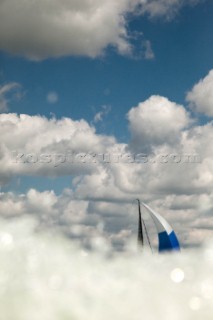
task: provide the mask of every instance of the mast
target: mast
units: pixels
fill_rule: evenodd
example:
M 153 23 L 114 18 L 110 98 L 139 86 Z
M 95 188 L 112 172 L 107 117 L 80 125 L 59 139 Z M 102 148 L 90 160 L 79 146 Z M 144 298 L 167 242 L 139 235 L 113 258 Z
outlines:
M 141 200 L 137 199 L 138 203 L 138 211 L 139 215 L 138 228 L 138 247 L 142 248 L 143 246 L 144 241 L 143 234 L 142 218 L 141 211 L 140 201 Z

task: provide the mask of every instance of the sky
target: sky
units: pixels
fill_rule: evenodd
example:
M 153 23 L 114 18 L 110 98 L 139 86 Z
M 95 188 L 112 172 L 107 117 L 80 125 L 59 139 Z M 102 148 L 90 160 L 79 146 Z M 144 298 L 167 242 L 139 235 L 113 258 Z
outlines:
M 213 51 L 212 26 L 213 3 L 209 0 L 121 0 L 116 3 L 112 0 L 75 0 L 51 1 L 45 0 L 25 1 L 5 0 L 0 3 L 0 214 L 5 218 L 33 215 L 41 228 L 48 229 L 55 228 L 70 238 L 79 241 L 87 247 L 92 238 L 103 237 L 118 249 L 124 248 L 129 239 L 135 236 L 137 227 L 137 208 L 134 199 L 138 197 L 165 216 L 175 228 L 183 247 L 197 247 L 211 237 L 213 226 L 212 212 L 213 194 L 213 150 L 212 146 L 213 130 L 212 124 L 213 110 L 213 68 L 212 63 Z M 111 155 L 110 161 L 103 159 L 103 155 Z M 142 160 L 141 154 L 145 155 L 147 161 Z M 186 156 L 191 155 L 190 162 Z

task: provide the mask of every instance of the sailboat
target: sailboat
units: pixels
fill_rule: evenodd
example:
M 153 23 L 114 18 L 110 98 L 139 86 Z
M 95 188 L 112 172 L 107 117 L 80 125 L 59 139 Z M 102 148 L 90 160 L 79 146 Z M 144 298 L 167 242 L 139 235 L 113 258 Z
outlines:
M 137 199 L 138 203 L 139 222 L 138 223 L 138 244 L 143 247 L 144 243 L 144 239 L 143 230 L 144 227 L 150 247 L 151 249 L 151 244 L 148 235 L 145 223 L 143 219 L 142 220 L 141 208 L 141 204 L 146 208 L 150 215 L 154 223 L 158 233 L 158 244 L 159 244 L 158 248 L 159 252 L 172 251 L 180 251 L 180 247 L 178 239 L 173 229 L 169 223 L 158 213 L 156 212 L 152 209 L 146 204 Z

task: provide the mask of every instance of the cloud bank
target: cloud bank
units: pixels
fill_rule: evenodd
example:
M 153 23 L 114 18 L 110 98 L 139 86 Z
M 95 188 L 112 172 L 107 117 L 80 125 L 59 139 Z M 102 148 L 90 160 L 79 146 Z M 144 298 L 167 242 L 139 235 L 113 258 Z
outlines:
M 68 176 L 72 177 L 72 182 L 67 190 L 58 196 L 51 190 L 42 193 L 32 188 L 26 195 L 20 195 L 5 193 L 1 193 L 1 215 L 7 217 L 34 214 L 44 227 L 54 226 L 58 228 L 69 237 L 82 239 L 83 243 L 89 243 L 89 236 L 102 235 L 116 246 L 120 248 L 124 247 L 129 237 L 136 232 L 137 218 L 136 206 L 132 205 L 134 199 L 139 197 L 163 214 L 169 220 L 176 230 L 184 246 L 196 246 L 201 244 L 205 239 L 211 235 L 213 226 L 212 214 L 213 188 L 213 164 L 212 157 L 213 123 L 210 121 L 202 125 L 197 124 L 185 107 L 160 96 L 153 96 L 145 101 L 139 103 L 137 107 L 131 108 L 127 115 L 129 123 L 131 138 L 129 143 L 119 143 L 115 137 L 97 134 L 94 127 L 88 124 L 85 120 L 75 121 L 69 118 L 55 119 L 50 119 L 40 116 L 5 114 L 0 114 L 0 133 L 1 137 L 0 152 L 0 180 L 2 187 L 17 176 L 38 176 L 49 177 Z M 63 161 L 63 153 L 80 153 L 80 161 L 76 162 Z M 47 155 L 40 161 L 34 161 L 32 156 L 27 159 L 20 157 L 21 153 L 30 155 Z M 146 153 L 149 161 L 135 161 L 131 156 Z M 57 155 L 57 164 L 49 161 L 47 154 Z M 111 162 L 98 156 L 103 155 L 114 155 Z M 90 162 L 85 161 L 84 153 L 90 155 Z
M 147 254 L 141 255 L 130 249 L 127 254 L 116 254 L 110 259 L 111 251 L 103 243 L 99 241 L 95 252 L 91 253 L 74 246 L 63 238 L 54 234 L 46 235 L 33 232 L 33 222 L 23 218 L 21 221 L 7 222 L 0 221 L 0 273 L 2 298 L 1 315 L 3 319 L 20 320 L 29 320 L 29 315 L 33 315 L 33 320 L 48 319 L 56 320 L 61 319 L 68 319 L 83 320 L 89 317 L 94 320 L 106 320 L 115 318 L 119 320 L 139 320 L 143 312 L 144 319 L 155 319 L 162 318 L 166 320 L 191 319 L 201 319 L 210 320 L 213 309 L 212 303 L 213 293 L 212 271 L 213 261 L 213 248 L 211 244 L 195 252 L 188 250 L 180 255 L 163 255 L 159 256 Z

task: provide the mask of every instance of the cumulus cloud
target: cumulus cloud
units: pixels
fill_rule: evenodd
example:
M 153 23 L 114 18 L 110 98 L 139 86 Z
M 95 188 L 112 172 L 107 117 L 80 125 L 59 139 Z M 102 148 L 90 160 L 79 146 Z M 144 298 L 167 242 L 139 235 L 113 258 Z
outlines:
M 32 60 L 40 60 L 51 57 L 58 57 L 70 55 L 82 55 L 93 57 L 102 55 L 105 49 L 109 46 L 115 47 L 120 54 L 130 54 L 132 50 L 128 32 L 128 21 L 126 17 L 128 13 L 143 14 L 148 13 L 151 17 L 158 16 L 170 16 L 177 12 L 184 3 L 182 0 L 123 0 L 116 1 L 112 0 L 73 0 L 69 1 L 65 0 L 60 1 L 38 0 L 25 2 L 25 0 L 8 0 L 0 2 L 0 49 L 13 54 L 20 55 Z M 191 0 L 186 3 L 195 3 Z
M 20 1 L 8 0 L 0 3 L 0 45 L 1 49 L 11 53 L 21 55 L 33 60 L 38 60 L 50 57 L 56 57 L 70 55 L 85 55 L 91 57 L 95 57 L 102 54 L 104 49 L 109 45 L 115 46 L 120 53 L 127 53 L 131 51 L 127 38 L 126 22 L 124 16 L 126 12 L 131 11 L 137 1 L 123 0 L 116 2 L 112 0 L 107 1 L 101 0 L 94 0 L 90 1 L 86 0 L 70 1 L 64 0 L 59 2 L 55 1 L 42 0 L 31 1 L 27 3 L 23 0 Z
M 24 115 L 5 114 L 1 116 L 1 166 L 0 175 L 2 184 L 15 175 L 31 175 L 54 176 L 71 174 L 75 176 L 73 180 L 73 191 L 69 190 L 57 197 L 53 191 L 39 192 L 32 189 L 25 195 L 16 196 L 10 193 L 1 194 L 1 216 L 18 216 L 30 213 L 38 217 L 41 227 L 52 227 L 56 228 L 72 239 L 77 239 L 84 245 L 88 244 L 91 239 L 101 236 L 110 240 L 110 243 L 121 249 L 132 234 L 136 234 L 137 218 L 136 206 L 131 205 L 134 198 L 139 197 L 163 214 L 173 225 L 185 246 L 198 245 L 206 238 L 207 229 L 211 230 L 211 222 L 213 175 L 212 149 L 213 129 L 212 122 L 202 126 L 196 126 L 183 130 L 183 124 L 177 126 L 179 137 L 172 145 L 170 140 L 161 141 L 152 149 L 154 154 L 200 154 L 202 158 L 200 163 L 163 163 L 159 162 L 153 163 L 110 162 L 108 163 L 98 162 L 90 166 L 85 163 L 81 164 L 64 163 L 56 167 L 47 163 L 32 164 L 13 163 L 11 157 L 11 151 L 18 147 L 20 152 L 55 153 L 64 153 L 66 149 L 100 152 L 112 154 L 128 154 L 129 150 L 128 144 L 118 144 L 114 138 L 95 134 L 94 128 L 90 127 L 85 121 L 74 121 L 66 118 L 61 120 L 43 118 L 39 116 L 35 117 Z M 172 110 L 179 120 L 183 118 L 179 116 L 179 107 L 174 104 Z M 162 122 L 161 113 L 154 111 L 156 124 L 158 115 Z M 195 235 L 199 232 L 199 240 Z M 127 230 L 131 231 L 127 237 Z
M 109 202 L 104 200 L 94 201 L 94 199 L 88 200 L 80 200 L 76 199 L 75 193 L 68 189 L 58 196 L 52 191 L 48 191 L 40 192 L 34 189 L 30 189 L 26 194 L 15 195 L 13 192 L 0 194 L 0 216 L 5 219 L 19 218 L 28 216 L 33 217 L 37 221 L 36 228 L 37 231 L 46 230 L 63 234 L 87 249 L 91 249 L 101 239 L 116 250 L 124 250 L 133 239 L 136 245 L 138 212 L 136 202 L 131 201 L 127 202 Z M 197 195 L 183 196 L 168 195 L 150 202 L 152 207 L 157 209 L 172 224 L 176 231 L 183 247 L 199 246 L 210 237 L 213 226 L 213 221 L 208 209 L 212 209 L 212 204 L 213 194 L 207 196 L 203 194 L 198 196 Z M 147 226 L 152 243 L 155 246 L 157 242 L 155 229 L 152 221 L 145 211 L 142 212 Z
M 192 121 L 183 107 L 176 104 L 163 97 L 154 96 L 137 107 L 130 110 L 128 117 L 133 138 L 130 145 L 118 144 L 113 148 L 118 154 L 143 152 L 152 150 L 152 154 L 148 157 L 149 161 L 144 163 L 136 163 L 131 161 L 124 163 L 110 163 L 106 166 L 99 166 L 99 170 L 94 173 L 83 176 L 79 179 L 74 180 L 75 196 L 100 203 L 103 201 L 125 203 L 131 203 L 134 199 L 139 197 L 162 213 L 172 223 L 185 246 L 196 246 L 203 242 L 211 233 L 213 221 L 211 215 L 212 208 L 213 166 L 212 156 L 213 152 L 212 142 L 213 136 L 213 126 L 211 122 L 201 126 Z M 161 155 L 166 155 L 168 162 L 161 161 Z M 190 162 L 193 156 L 195 161 Z
M 186 100 L 191 103 L 191 107 L 197 112 L 204 114 L 210 117 L 213 117 L 213 70 L 211 70 L 207 76 L 203 79 L 200 80 L 192 89 L 192 90 L 187 93 Z
M 131 109 L 128 114 L 129 125 L 132 136 L 132 147 L 140 151 L 145 152 L 150 152 L 152 147 L 164 144 L 172 144 L 177 143 L 180 137 L 181 130 L 187 127 L 190 121 L 189 116 L 183 106 L 177 104 L 168 100 L 167 98 L 159 96 L 152 96 L 146 101 L 141 103 L 136 107 Z
M 192 121 L 184 107 L 159 96 L 154 96 L 129 111 L 128 117 L 132 138 L 130 144 L 118 143 L 114 137 L 98 135 L 93 127 L 83 120 L 77 121 L 67 118 L 59 120 L 36 116 L 9 114 L 0 114 L 0 133 L 1 137 L 0 160 L 0 180 L 2 185 L 16 175 L 47 176 L 74 175 L 71 190 L 65 190 L 62 194 L 57 196 L 53 191 L 40 192 L 33 189 L 23 195 L 16 195 L 12 193 L 1 193 L 0 214 L 7 217 L 31 213 L 38 217 L 41 227 L 54 227 L 73 239 L 79 239 L 85 246 L 90 238 L 103 237 L 116 246 L 121 249 L 132 234 L 136 235 L 137 217 L 136 206 L 132 205 L 134 198 L 141 198 L 165 216 L 173 225 L 185 246 L 199 245 L 212 230 L 213 168 L 212 156 L 213 152 L 213 123 L 209 122 L 204 125 L 199 125 Z M 112 161 L 108 161 L 107 156 L 103 162 L 99 159 L 93 163 L 74 163 L 59 161 L 57 166 L 43 158 L 41 162 L 34 163 L 33 158 L 29 158 L 27 164 L 20 161 L 15 162 L 12 153 L 15 149 L 20 153 L 50 154 L 63 155 L 66 151 L 114 155 Z M 139 152 L 149 151 L 147 162 L 133 162 L 130 157 Z M 199 155 L 200 162 L 181 161 L 187 156 Z M 160 155 L 166 155 L 168 161 L 161 161 Z
M 29 216 L 33 217 L 37 221 L 36 230 L 48 230 L 57 231 L 88 249 L 91 249 L 96 242 L 102 238 L 111 246 L 119 250 L 125 245 L 133 232 L 136 232 L 137 227 L 136 223 L 137 217 L 129 204 L 117 204 L 102 202 L 97 203 L 88 201 L 76 200 L 71 190 L 65 190 L 62 194 L 58 196 L 52 191 L 48 191 L 40 192 L 34 189 L 30 189 L 26 194 L 18 195 L 11 193 L 0 193 L 0 216 L 6 219 Z M 134 221 L 133 229 L 131 231 L 132 221 Z M 129 212 L 128 216 L 125 212 Z
M 85 163 L 79 158 L 75 158 L 75 155 L 84 157 L 84 154 L 103 152 L 107 147 L 115 142 L 115 138 L 111 137 L 96 135 L 95 130 L 85 120 L 75 121 L 68 118 L 64 118 L 60 120 L 53 119 L 49 119 L 39 116 L 34 116 L 10 114 L 0 114 L 0 133 L 1 137 L 0 152 L 0 180 L 3 185 L 9 178 L 17 174 L 29 175 L 56 176 L 62 175 L 81 174 L 96 170 L 96 166 L 89 162 Z
M 93 203 L 99 203 L 103 213 L 105 206 L 100 204 L 105 201 L 109 203 L 117 202 L 121 205 L 116 208 L 121 215 L 124 214 L 118 224 L 122 225 L 122 221 L 128 219 L 132 222 L 123 226 L 124 231 L 133 228 L 133 224 L 137 223 L 131 215 L 131 210 L 122 205 L 126 203 L 133 203 L 134 199 L 139 198 L 148 203 L 155 209 L 163 214 L 174 227 L 177 232 L 183 246 L 199 246 L 211 233 L 213 220 L 211 215 L 212 209 L 213 167 L 211 142 L 213 131 L 213 126 L 210 124 L 203 127 L 197 127 L 192 130 L 190 129 L 183 133 L 180 141 L 174 146 L 161 147 L 153 151 L 162 154 L 168 154 L 172 155 L 177 154 L 201 154 L 202 158 L 201 163 L 160 163 L 162 162 L 140 164 L 132 163 L 125 163 L 110 164 L 106 167 L 99 168 L 100 171 L 90 175 L 86 175 L 74 181 L 75 196 L 84 198 Z M 149 225 L 149 230 L 153 230 L 153 225 Z M 110 222 L 116 224 L 116 219 Z M 92 206 L 97 210 L 98 206 Z M 112 225 L 109 227 L 114 230 Z M 152 236 L 156 233 L 153 231 Z
M 10 82 L 12 83 L 8 83 L 2 86 L 0 86 L 0 112 L 4 112 L 8 111 L 8 105 L 10 98 L 9 100 L 8 95 L 15 89 L 16 89 L 20 88 L 20 84 L 19 84 L 15 82 Z

